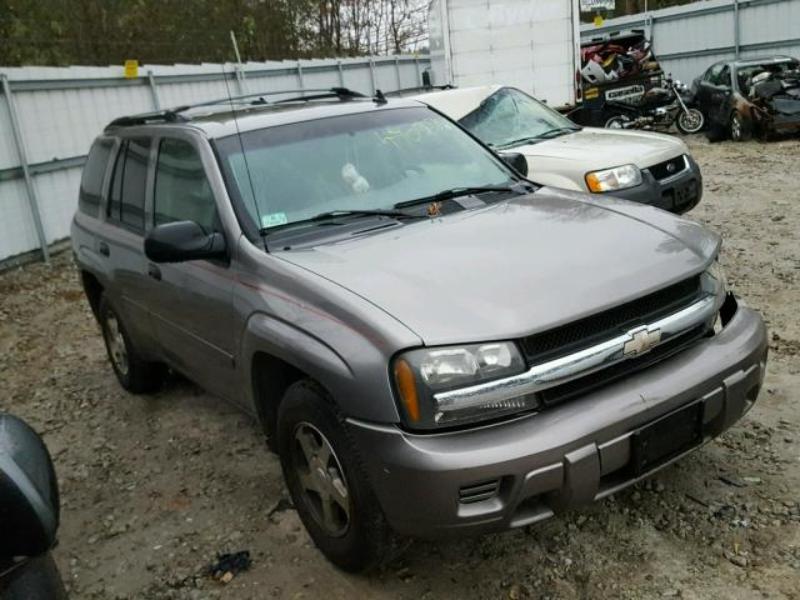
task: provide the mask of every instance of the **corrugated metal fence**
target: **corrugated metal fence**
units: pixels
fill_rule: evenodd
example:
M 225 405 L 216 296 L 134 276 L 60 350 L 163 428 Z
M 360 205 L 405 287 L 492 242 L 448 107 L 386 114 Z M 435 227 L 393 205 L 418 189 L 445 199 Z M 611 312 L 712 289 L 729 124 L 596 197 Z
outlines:
M 76 207 L 81 167 L 93 138 L 115 117 L 233 95 L 277 90 L 346 87 L 364 93 L 419 86 L 429 61 L 415 56 L 345 58 L 243 64 L 241 69 L 231 64 L 152 66 L 140 69 L 140 77 L 125 80 L 122 67 L 76 67 L 60 68 L 40 67 L 0 68 L 0 267 L 38 249 L 47 258 L 47 246 L 68 236 L 71 218 Z
M 723 59 L 778 54 L 800 55 L 800 0 L 708 0 L 642 14 L 610 19 L 600 28 L 588 25 L 581 26 L 581 38 L 586 40 L 598 35 L 631 28 L 643 28 L 649 33 L 655 51 L 664 71 L 686 82 L 690 82 L 712 64 Z

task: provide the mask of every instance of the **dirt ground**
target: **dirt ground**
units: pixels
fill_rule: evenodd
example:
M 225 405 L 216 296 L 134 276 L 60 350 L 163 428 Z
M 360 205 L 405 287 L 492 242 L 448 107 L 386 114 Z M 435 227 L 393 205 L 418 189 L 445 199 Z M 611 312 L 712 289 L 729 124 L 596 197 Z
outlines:
M 402 560 L 371 576 L 348 576 L 331 567 L 314 548 L 293 509 L 287 508 L 278 460 L 266 450 L 254 421 L 179 378 L 151 398 L 124 394 L 112 375 L 97 328 L 81 292 L 68 253 L 60 254 L 49 268 L 38 264 L 0 275 L 0 408 L 24 417 L 43 433 L 57 464 L 63 499 L 62 526 L 56 557 L 74 599 L 329 598 L 728 598 L 800 598 L 800 319 L 796 316 L 800 305 L 800 141 L 709 145 L 699 136 L 688 141 L 705 175 L 705 200 L 690 215 L 725 236 L 724 258 L 731 287 L 750 305 L 762 311 L 769 323 L 771 352 L 766 385 L 753 411 L 726 435 L 655 478 L 586 509 L 530 528 L 480 538 L 438 543 L 414 542 Z M 252 552 L 253 567 L 225 586 L 210 580 L 202 572 L 217 552 L 244 550 Z

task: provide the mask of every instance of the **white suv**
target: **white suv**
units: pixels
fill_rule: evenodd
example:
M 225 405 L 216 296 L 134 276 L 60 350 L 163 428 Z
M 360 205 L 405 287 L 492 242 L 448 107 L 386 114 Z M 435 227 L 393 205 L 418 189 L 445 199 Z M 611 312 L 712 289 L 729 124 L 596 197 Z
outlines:
M 529 163 L 529 178 L 540 184 L 589 193 L 599 196 L 607 194 L 659 207 L 677 213 L 684 213 L 697 205 L 702 195 L 702 176 L 685 143 L 672 136 L 650 132 L 582 127 L 525 93 L 513 87 L 493 85 L 428 91 L 414 97 L 457 121 L 470 132 L 500 153 L 512 151 L 523 154 Z

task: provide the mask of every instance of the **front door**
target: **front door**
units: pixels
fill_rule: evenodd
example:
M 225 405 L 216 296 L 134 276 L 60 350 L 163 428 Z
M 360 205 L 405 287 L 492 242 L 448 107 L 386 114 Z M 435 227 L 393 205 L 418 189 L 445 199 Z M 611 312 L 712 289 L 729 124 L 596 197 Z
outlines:
M 196 260 L 173 264 L 148 264 L 149 276 L 155 281 L 158 292 L 151 303 L 154 326 L 164 355 L 173 366 L 211 392 L 229 399 L 233 389 L 235 368 L 232 294 L 233 284 L 227 260 Z M 217 231 L 223 233 L 214 196 L 194 138 L 187 134 L 183 137 L 164 137 L 158 141 L 152 211 L 151 217 L 153 226 L 176 221 L 195 221 L 207 232 Z

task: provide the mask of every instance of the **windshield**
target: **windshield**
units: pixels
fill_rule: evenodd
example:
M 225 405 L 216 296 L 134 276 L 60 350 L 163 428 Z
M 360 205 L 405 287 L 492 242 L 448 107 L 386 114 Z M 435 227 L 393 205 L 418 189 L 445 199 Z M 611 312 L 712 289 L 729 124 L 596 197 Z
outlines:
M 390 109 L 283 125 L 241 133 L 241 142 L 236 135 L 221 139 L 217 145 L 223 170 L 232 194 L 239 197 L 258 228 L 268 228 L 303 220 L 329 211 L 388 210 L 398 203 L 428 196 L 455 187 L 508 185 L 512 178 L 511 171 L 451 122 L 425 107 Z
M 511 88 L 502 88 L 490 96 L 474 111 L 459 121 L 461 125 L 485 142 L 495 146 L 508 146 L 538 138 L 547 138 L 554 134 L 577 130 L 580 128 L 570 120 L 521 91 Z

